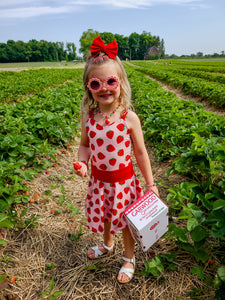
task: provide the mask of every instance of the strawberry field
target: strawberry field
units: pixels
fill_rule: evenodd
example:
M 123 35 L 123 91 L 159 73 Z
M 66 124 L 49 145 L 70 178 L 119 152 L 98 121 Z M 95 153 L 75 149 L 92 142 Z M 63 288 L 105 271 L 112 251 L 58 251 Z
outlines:
M 151 80 L 148 76 L 181 88 L 185 94 L 199 97 L 221 110 L 225 105 L 225 90 L 224 85 L 225 63 L 197 63 L 173 61 L 171 65 L 160 62 L 133 62 L 125 66 L 132 88 L 132 99 L 134 107 L 142 122 L 146 145 L 151 148 L 158 164 L 170 164 L 166 172 L 157 178 L 162 197 L 167 203 L 170 209 L 170 221 L 169 230 L 164 239 L 156 245 L 146 255 L 137 253 L 137 258 L 142 264 L 128 290 L 119 288 L 116 283 L 109 283 L 111 278 L 106 270 L 112 270 L 117 260 L 116 255 L 104 265 L 104 261 L 92 264 L 86 261 L 83 236 L 85 225 L 82 209 L 86 187 L 79 183 L 73 174 L 71 161 L 75 160 L 76 153 L 71 150 L 71 145 L 75 145 L 80 132 L 80 104 L 82 97 L 82 69 L 45 69 L 0 73 L 0 153 L 1 157 L 0 166 L 0 244 L 1 250 L 0 289 L 5 297 L 11 294 L 17 299 L 93 299 L 92 288 L 103 299 L 126 299 L 128 293 L 132 299 L 223 299 L 225 284 L 225 163 L 225 118 L 221 115 L 206 111 L 201 104 L 180 99 L 173 93 L 165 90 L 156 82 Z M 48 260 L 35 272 L 30 265 L 30 272 L 18 268 L 17 255 L 13 245 L 21 246 L 28 238 L 32 241 L 30 247 L 39 243 Z M 183 273 L 183 263 L 192 284 L 188 289 L 177 290 L 171 285 L 179 285 L 176 275 Z M 62 257 L 65 250 L 65 245 L 58 261 L 57 251 L 60 252 L 60 246 L 50 253 L 50 249 L 54 243 L 58 244 L 59 239 L 64 243 L 72 243 L 66 251 L 69 261 L 71 254 L 74 260 L 73 264 Z M 37 232 L 44 231 L 50 219 L 53 234 L 34 240 Z M 66 231 L 69 227 L 72 233 L 66 238 L 53 230 L 53 226 L 60 230 L 59 217 Z M 41 186 L 48 182 L 41 195 L 36 183 L 43 175 L 45 179 Z M 75 197 L 69 193 L 68 181 L 72 184 L 71 190 L 80 188 Z M 67 171 L 66 175 L 60 173 L 60 162 Z M 40 249 L 36 247 L 34 255 L 39 257 Z M 85 280 L 94 281 L 88 289 Z M 179 181 L 172 180 L 174 174 L 179 177 Z M 42 242 L 45 238 L 48 249 Z M 42 206 L 46 209 L 40 213 Z M 74 257 L 72 251 L 77 251 Z M 175 283 L 171 281 L 174 275 Z

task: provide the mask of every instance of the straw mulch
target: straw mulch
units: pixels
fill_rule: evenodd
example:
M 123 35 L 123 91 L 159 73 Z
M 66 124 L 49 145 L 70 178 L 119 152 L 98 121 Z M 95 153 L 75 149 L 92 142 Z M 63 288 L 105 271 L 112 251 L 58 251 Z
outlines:
M 73 175 L 72 163 L 77 157 L 78 141 L 68 149 L 66 154 L 62 154 L 57 162 L 57 166 L 49 168 L 49 174 L 43 173 L 36 177 L 34 181 L 29 183 L 31 199 L 37 192 L 39 195 L 34 203 L 29 203 L 30 207 L 26 217 L 33 215 L 41 217 L 38 226 L 21 230 L 16 232 L 10 229 L 2 229 L 2 236 L 7 243 L 6 247 L 1 247 L 1 265 L 0 274 L 7 274 L 9 280 L 15 276 L 15 281 L 0 292 L 0 300 L 18 300 L 55 299 L 57 298 L 48 298 L 57 291 L 64 291 L 58 299 L 102 299 L 106 300 L 117 299 L 150 299 L 154 300 L 187 299 L 193 299 L 188 295 L 192 289 L 201 287 L 197 276 L 190 273 L 190 268 L 194 266 L 193 260 L 186 252 L 179 252 L 176 271 L 167 271 L 159 277 L 150 276 L 145 278 L 142 274 L 145 259 L 151 261 L 153 254 L 177 253 L 178 249 L 172 240 L 162 238 L 146 252 L 141 251 L 140 245 L 136 245 L 135 254 L 137 263 L 135 275 L 132 281 L 125 285 L 120 284 L 115 280 L 122 263 L 123 247 L 121 232 L 115 235 L 115 245 L 114 252 L 109 256 L 95 260 L 89 260 L 86 254 L 87 248 L 102 242 L 102 237 L 89 231 L 86 227 L 86 221 L 84 213 L 84 202 L 88 180 Z M 170 163 L 160 163 L 150 154 L 154 176 L 156 180 L 160 180 Z M 65 203 L 60 206 L 59 200 L 63 198 L 80 210 L 80 214 L 73 216 Z M 212 290 L 208 287 L 202 287 L 205 291 L 204 299 L 214 299 Z M 77 241 L 72 241 L 71 234 L 78 234 L 81 227 L 83 234 Z M 165 188 L 160 188 L 160 197 L 165 201 L 167 192 Z M 27 205 L 19 205 L 15 208 L 20 212 Z M 139 171 L 135 165 L 137 176 L 143 181 Z M 62 210 L 58 213 L 52 213 L 53 209 Z M 48 295 L 40 297 L 42 293 L 49 291 Z M 171 180 L 178 181 L 179 177 L 174 176 Z M 54 275 L 54 283 L 51 287 L 50 282 Z

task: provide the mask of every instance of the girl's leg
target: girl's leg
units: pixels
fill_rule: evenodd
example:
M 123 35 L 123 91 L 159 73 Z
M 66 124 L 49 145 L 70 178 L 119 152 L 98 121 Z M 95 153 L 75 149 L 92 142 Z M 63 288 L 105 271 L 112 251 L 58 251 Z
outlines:
M 124 247 L 125 249 L 124 253 L 124 257 L 129 258 L 129 259 L 134 258 L 134 250 L 135 242 L 132 236 L 128 227 L 128 226 L 122 230 L 123 236 Z M 118 281 L 126 282 L 130 281 L 130 279 L 126 274 L 122 273 L 117 276 Z M 124 261 L 123 266 L 123 267 L 128 268 L 134 269 L 134 265 L 132 263 Z
M 105 222 L 104 225 L 104 232 L 103 237 L 104 243 L 107 247 L 111 247 L 113 243 L 113 234 L 110 233 L 110 229 L 111 223 L 107 222 Z M 91 259 L 95 258 L 95 254 L 93 250 L 94 249 L 89 249 L 87 253 L 88 257 Z M 98 247 L 99 249 L 102 253 L 106 253 L 108 250 L 103 247 L 103 245 L 99 245 Z

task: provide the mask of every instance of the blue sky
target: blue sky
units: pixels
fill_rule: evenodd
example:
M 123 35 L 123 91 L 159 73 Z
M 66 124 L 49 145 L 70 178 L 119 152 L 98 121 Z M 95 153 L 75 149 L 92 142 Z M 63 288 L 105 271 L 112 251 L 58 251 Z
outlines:
M 11 39 L 16 41 L 21 40 L 26 42 L 32 39 L 41 40 L 67 42 L 74 42 L 78 50 L 80 48 L 79 40 L 83 32 L 92 29 L 101 32 L 105 31 L 119 34 L 127 36 L 134 32 L 141 33 L 145 31 L 164 39 L 166 53 L 179 55 L 196 53 L 200 51 L 206 54 L 220 53 L 225 50 L 225 0 L 108 0 L 0 0 L 0 42 L 4 43 Z

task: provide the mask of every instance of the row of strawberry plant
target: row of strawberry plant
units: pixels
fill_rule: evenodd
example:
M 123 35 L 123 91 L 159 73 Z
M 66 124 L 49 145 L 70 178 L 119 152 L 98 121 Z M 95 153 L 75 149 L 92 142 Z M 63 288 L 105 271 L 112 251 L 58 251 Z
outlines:
M 166 70 L 166 72 L 178 73 L 190 77 L 201 78 L 208 81 L 220 83 L 224 84 L 225 82 L 225 76 L 223 75 L 219 75 L 211 72 L 211 73 L 203 71 L 197 70 L 193 70 L 192 68 L 182 67 L 171 65 L 169 65 Z M 165 70 L 165 66 L 161 64 L 153 65 L 152 63 L 142 62 L 135 62 L 135 64 L 140 66 L 155 70 L 156 69 L 164 72 Z
M 176 88 L 181 88 L 185 94 L 189 94 L 193 96 L 198 97 L 208 102 L 212 105 L 216 107 L 221 108 L 225 107 L 225 86 L 221 84 L 212 82 L 208 82 L 202 79 L 198 78 L 191 77 L 179 74 L 175 74 L 171 72 L 151 68 L 144 68 L 140 67 L 135 69 L 153 77 L 161 81 L 168 83 Z
M 75 81 L 60 86 L 56 89 L 49 89 L 35 96 L 30 97 L 13 105 L 3 104 L 0 108 L 0 155 L 1 159 L 0 164 L 0 227 L 14 227 L 13 208 L 15 203 L 28 202 L 28 196 L 23 192 L 27 190 L 24 181 L 33 179 L 33 175 L 52 164 L 45 157 L 55 158 L 54 154 L 57 152 L 56 148 L 60 145 L 66 145 L 79 131 L 79 126 L 80 103 L 82 96 L 82 70 L 76 70 L 76 74 Z
M 183 68 L 195 71 L 200 71 L 216 73 L 220 73 L 225 74 L 225 62 L 223 61 L 213 62 L 208 61 L 204 61 L 198 60 L 199 61 L 185 60 L 173 60 L 172 59 L 171 64 L 176 66 L 180 68 Z M 161 61 L 162 63 L 169 62 L 164 60 L 165 61 Z
M 10 102 L 14 101 L 14 102 L 18 101 L 22 97 L 26 96 L 31 93 L 32 95 L 37 94 L 50 86 L 51 87 L 55 87 L 59 84 L 63 83 L 67 80 L 73 80 L 77 73 L 76 69 L 46 69 L 42 69 L 34 70 L 27 70 L 19 72 L 14 72 L 10 71 L 4 72 L 0 72 L 0 103 Z
M 225 153 L 224 134 L 215 134 L 214 127 L 206 126 L 216 120 L 217 130 L 224 127 L 224 118 L 217 117 L 210 113 L 204 111 L 202 107 L 192 103 L 180 100 L 170 93 L 164 90 L 155 82 L 153 82 L 140 73 L 135 72 L 131 69 L 127 68 L 132 86 L 133 96 L 135 107 L 142 120 L 145 137 L 154 147 L 158 153 L 164 153 L 171 144 L 176 144 L 179 149 L 170 155 L 176 155 L 172 167 L 167 173 L 167 176 L 175 172 L 184 176 L 187 181 L 171 187 L 167 182 L 166 186 L 170 188 L 167 199 L 171 204 L 170 213 L 178 215 L 178 219 L 187 219 L 186 227 L 180 227 L 174 223 L 170 223 L 168 236 L 176 242 L 177 246 L 187 251 L 195 257 L 197 266 L 191 269 L 191 273 L 196 273 L 201 279 L 215 284 L 216 292 L 218 296 L 225 283 L 224 278 L 225 264 L 223 252 L 224 247 L 225 223 L 225 203 L 224 199 L 225 193 Z M 216 276 L 206 280 L 204 273 L 205 270 L 210 269 L 213 263 L 215 268 L 210 271 Z M 164 186 L 166 181 L 160 183 Z M 190 116 L 192 111 L 193 117 Z

